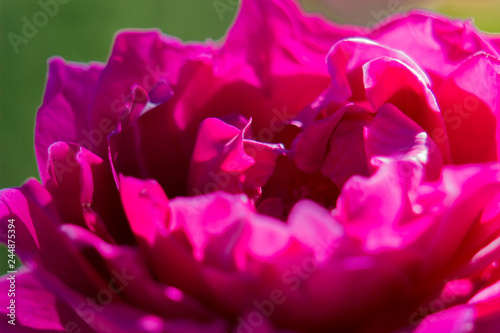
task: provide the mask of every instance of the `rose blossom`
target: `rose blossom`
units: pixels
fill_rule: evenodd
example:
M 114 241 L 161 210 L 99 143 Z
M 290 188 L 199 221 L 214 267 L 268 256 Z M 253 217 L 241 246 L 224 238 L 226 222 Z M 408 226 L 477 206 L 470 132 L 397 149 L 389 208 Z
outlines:
M 0 191 L 1 230 L 5 236 L 14 219 L 16 252 L 26 265 L 15 275 L 16 327 L 2 320 L 2 331 L 137 332 L 495 332 L 500 324 L 500 214 L 500 177 L 498 137 L 498 38 L 478 32 L 471 23 L 422 12 L 394 16 L 372 30 L 335 24 L 303 13 L 287 0 L 244 0 L 236 20 L 221 43 L 185 43 L 154 31 L 129 31 L 118 33 L 108 63 L 83 65 L 51 58 L 45 98 L 36 118 L 35 148 L 42 182 L 31 179 L 20 187 Z M 9 314 L 7 293 L 2 292 L 2 313 Z M 2 281 L 4 291 L 11 285 L 7 274 Z

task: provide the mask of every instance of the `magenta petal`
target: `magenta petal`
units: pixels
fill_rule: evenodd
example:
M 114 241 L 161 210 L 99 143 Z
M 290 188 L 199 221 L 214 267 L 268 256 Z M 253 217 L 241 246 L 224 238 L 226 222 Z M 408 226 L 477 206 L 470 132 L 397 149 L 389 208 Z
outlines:
M 396 107 L 390 104 L 387 104 L 378 109 L 377 114 L 372 122 L 365 130 L 365 144 L 367 159 L 370 160 L 374 157 L 379 156 L 384 156 L 396 159 L 409 159 L 420 163 L 425 166 L 426 178 L 429 180 L 435 180 L 439 178 L 443 164 L 443 160 L 440 152 L 435 143 L 431 140 L 426 132 L 412 120 L 405 115 Z
M 325 69 L 324 57 L 333 43 L 348 36 L 362 35 L 363 29 L 330 24 L 324 19 L 317 16 L 307 15 L 299 9 L 293 1 L 283 0 L 244 0 L 241 5 L 237 18 L 211 59 L 207 59 L 204 64 L 185 68 L 186 80 L 181 89 L 187 98 L 183 97 L 175 108 L 176 122 L 183 129 L 191 122 L 195 123 L 192 135 L 203 119 L 210 117 L 223 117 L 234 112 L 252 120 L 255 127 L 263 130 L 261 137 L 257 137 L 258 141 L 281 142 L 275 138 L 290 119 L 313 101 L 328 85 L 330 79 Z M 274 140 L 269 138 L 269 129 L 271 129 Z
M 369 36 L 377 42 L 392 48 L 400 50 L 406 53 L 427 71 L 433 75 L 433 79 L 440 80 L 447 77 L 461 62 L 471 55 L 479 51 L 484 51 L 495 56 L 499 56 L 494 48 L 486 42 L 481 33 L 472 26 L 471 21 L 451 20 L 435 13 L 423 12 L 412 12 L 409 14 L 396 16 L 373 31 Z
M 442 115 L 446 126 L 453 162 L 458 164 L 496 161 L 500 154 L 499 135 L 500 131 L 498 119 L 500 109 L 498 105 L 498 97 L 500 66 L 500 61 L 484 53 L 478 53 L 464 61 L 441 85 L 436 94 L 442 111 Z
M 154 180 L 146 181 L 136 179 L 132 177 L 120 176 L 120 191 L 121 199 L 131 227 L 141 248 L 153 246 L 156 232 L 166 233 L 167 228 L 166 224 L 169 216 L 168 199 L 159 185 Z
M 47 289 L 40 282 L 35 275 L 25 268 L 20 268 L 16 274 L 8 274 L 1 277 L 0 282 L 1 289 L 7 291 L 12 281 L 15 281 L 15 297 L 8 297 L 8 292 L 2 293 L 0 300 L 2 306 L 0 312 L 4 319 L 0 325 L 2 332 L 49 332 L 65 332 L 73 327 L 78 327 L 83 332 L 93 332 L 81 318 L 77 315 L 73 309 L 60 298 Z M 16 325 L 4 325 L 10 318 L 6 316 L 9 312 L 8 306 L 11 299 L 15 301 Z M 8 279 L 14 275 L 14 280 Z
M 254 323 L 256 318 L 255 311 L 252 307 L 239 317 L 238 324 L 230 333 L 239 333 L 251 330 L 252 333 L 298 333 L 294 331 L 283 330 L 279 330 L 274 328 L 270 318 L 264 317 L 261 324 L 254 327 L 249 323 Z
M 141 135 L 141 131 L 139 130 L 138 121 L 145 110 L 146 105 L 149 103 L 149 97 L 146 91 L 140 86 L 134 85 L 130 94 L 129 94 L 125 109 L 121 114 L 115 130 L 108 137 L 108 154 L 115 179 L 118 184 L 118 173 L 137 176 L 144 179 L 148 178 L 147 163 L 141 153 L 142 144 Z
M 460 270 L 460 274 L 465 277 L 473 275 L 478 272 L 485 271 L 492 269 L 496 269 L 495 259 L 500 255 L 500 213 L 497 208 L 500 203 L 500 193 L 497 193 L 488 203 L 483 209 L 480 219 L 475 223 L 469 231 L 467 237 L 462 244 L 461 250 L 456 256 L 460 258 L 470 258 L 470 261 L 463 265 Z
M 290 230 L 280 221 L 271 217 L 256 215 L 249 219 L 251 227 L 250 236 L 246 245 L 247 249 L 249 255 L 260 260 L 265 261 L 284 256 L 292 255 L 295 242 L 291 237 Z M 266 243 L 266 247 L 262 245 Z
M 35 147 L 38 166 L 42 182 L 46 182 L 47 174 L 47 163 L 48 149 L 51 144 L 57 141 L 79 142 L 89 148 L 93 148 L 98 139 L 103 142 L 107 133 L 101 133 L 96 137 L 90 134 L 88 124 L 89 106 L 93 97 L 96 83 L 103 68 L 102 64 L 93 63 L 86 65 L 71 63 L 66 63 L 60 58 L 52 58 L 49 63 L 48 81 L 43 103 L 37 114 L 35 137 Z
M 437 269 L 452 258 L 468 233 L 479 213 L 500 189 L 498 185 L 499 172 L 496 166 L 444 167 L 439 183 L 421 183 L 421 166 L 411 161 L 389 161 L 380 165 L 376 173 L 369 179 L 354 177 L 347 183 L 339 199 L 335 216 L 346 225 L 347 232 L 364 241 L 367 248 L 377 248 L 382 244 L 399 248 L 412 243 L 417 244 L 430 270 Z M 455 221 L 464 221 L 456 224 Z
M 120 188 L 123 202 L 133 230 L 136 234 L 141 251 L 155 277 L 164 284 L 174 287 L 210 305 L 211 308 L 236 316 L 253 298 L 248 284 L 252 282 L 246 274 L 238 274 L 235 269 L 245 265 L 245 243 L 240 241 L 246 239 L 248 233 L 243 219 L 251 212 L 250 203 L 241 196 L 232 196 L 220 193 L 194 198 L 176 198 L 169 202 L 159 185 L 152 181 L 144 181 L 128 177 L 121 177 Z M 168 256 L 158 256 L 157 253 L 168 253 Z M 200 227 L 208 222 L 210 225 Z
M 230 193 L 242 193 L 243 172 L 255 163 L 254 159 L 245 153 L 243 145 L 243 133 L 242 131 L 215 118 L 207 118 L 200 126 L 194 151 L 192 156 L 189 175 L 188 188 L 190 193 L 200 194 L 219 190 L 223 190 Z
M 48 170 L 47 188 L 51 194 L 55 199 L 54 201 L 57 207 L 62 220 L 83 226 L 86 222 L 84 218 L 84 208 L 92 202 L 93 186 L 93 181 L 88 179 L 82 182 L 81 175 L 81 166 L 76 157 L 79 150 L 77 146 L 63 142 L 56 142 L 49 147 Z M 95 157 L 96 161 L 100 158 Z

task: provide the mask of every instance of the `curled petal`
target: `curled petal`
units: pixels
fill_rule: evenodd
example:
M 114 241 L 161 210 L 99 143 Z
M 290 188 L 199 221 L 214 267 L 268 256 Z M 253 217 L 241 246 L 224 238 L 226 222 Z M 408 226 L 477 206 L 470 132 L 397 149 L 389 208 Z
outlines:
M 450 162 L 448 142 L 442 139 L 446 132 L 446 128 L 440 112 L 439 107 L 429 85 L 419 72 L 398 60 L 386 57 L 382 57 L 371 61 L 363 65 L 364 85 L 367 97 L 371 104 L 374 110 L 376 110 L 387 102 L 393 104 L 425 130 L 438 145 L 445 162 Z
M 327 60 L 328 70 L 332 79 L 332 88 L 335 93 L 335 99 L 344 100 L 358 101 L 366 99 L 365 90 L 363 84 L 363 77 L 362 66 L 369 61 L 381 57 L 387 57 L 399 60 L 404 63 L 413 70 L 423 79 L 426 84 L 430 84 L 426 74 L 422 70 L 415 62 L 404 53 L 398 50 L 387 47 L 365 38 L 347 38 L 334 44 L 327 55 Z

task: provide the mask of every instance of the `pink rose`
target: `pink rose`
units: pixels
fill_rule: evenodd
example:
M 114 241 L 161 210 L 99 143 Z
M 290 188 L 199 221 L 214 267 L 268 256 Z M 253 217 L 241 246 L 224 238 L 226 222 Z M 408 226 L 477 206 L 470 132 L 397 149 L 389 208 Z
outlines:
M 0 280 L 4 290 L 15 289 L 15 296 L 1 292 L 2 331 L 97 332 L 400 332 L 496 332 L 500 323 L 500 168 L 498 164 L 498 85 L 500 38 L 481 33 L 469 23 L 419 11 L 393 17 L 372 30 L 335 24 L 302 12 L 289 0 L 244 0 L 239 15 L 223 41 L 214 43 L 185 43 L 154 31 L 129 31 L 118 34 L 108 63 L 83 65 L 51 58 L 45 98 L 37 116 L 35 144 L 41 180 L 28 180 L 22 187 L 0 191 L 1 238 L 22 259 L 25 266 Z

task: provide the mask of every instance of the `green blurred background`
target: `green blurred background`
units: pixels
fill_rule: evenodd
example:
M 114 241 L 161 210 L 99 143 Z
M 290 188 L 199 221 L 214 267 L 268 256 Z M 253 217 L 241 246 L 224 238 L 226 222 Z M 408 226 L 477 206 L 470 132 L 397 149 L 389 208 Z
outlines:
M 97 61 L 106 62 L 116 30 L 127 28 L 160 28 L 164 33 L 176 36 L 184 40 L 218 39 L 222 37 L 237 11 L 236 0 L 80 0 L 0 0 L 0 188 L 18 186 L 29 177 L 38 176 L 33 148 L 33 134 L 35 114 L 42 98 L 45 84 L 47 59 L 57 54 L 68 60 L 82 62 Z M 397 9 L 419 6 L 435 9 L 456 17 L 473 17 L 480 28 L 487 31 L 500 31 L 500 22 L 496 14 L 500 9 L 500 0 L 457 1 L 405 0 L 301 0 L 308 10 L 320 10 L 330 18 L 340 22 L 366 24 Z M 39 12 L 44 11 L 42 4 L 58 3 L 57 13 L 48 19 L 25 44 L 19 44 L 17 54 L 8 36 L 14 34 L 21 36 L 26 21 L 41 20 Z M 0 273 L 5 271 L 7 255 L 4 248 L 0 253 Z

